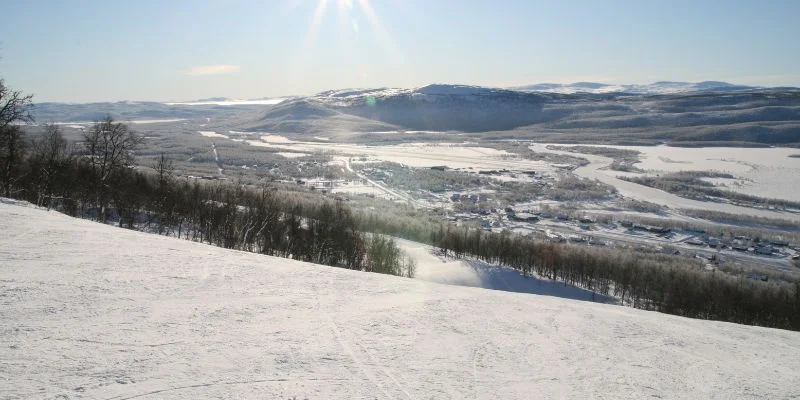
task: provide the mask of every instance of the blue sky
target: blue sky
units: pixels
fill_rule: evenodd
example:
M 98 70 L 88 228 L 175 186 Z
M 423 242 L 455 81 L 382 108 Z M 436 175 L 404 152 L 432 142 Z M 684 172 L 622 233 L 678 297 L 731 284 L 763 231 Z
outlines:
M 800 86 L 800 1 L 709 1 L 609 0 L 581 1 L 491 0 L 385 0 L 139 1 L 0 0 L 4 17 L 0 29 L 0 76 L 11 86 L 34 94 L 37 101 L 184 100 L 212 97 L 254 98 L 309 94 L 329 89 L 352 87 L 411 87 L 434 83 L 456 83 L 495 86 L 508 86 L 548 82 L 593 81 L 611 83 L 648 83 L 660 80 L 724 80 L 740 84 Z

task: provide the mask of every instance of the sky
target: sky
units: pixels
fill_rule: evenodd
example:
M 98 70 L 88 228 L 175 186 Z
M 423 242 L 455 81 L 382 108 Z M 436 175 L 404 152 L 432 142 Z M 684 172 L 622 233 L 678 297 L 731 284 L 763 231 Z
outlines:
M 452 83 L 502 87 L 542 83 L 592 82 L 642 84 L 661 80 L 688 81 L 718 80 L 761 86 L 800 86 L 800 1 L 634 0 L 549 1 L 527 0 L 286 0 L 219 1 L 147 0 L 132 1 L 0 0 L 4 17 L 0 29 L 0 75 L 10 87 L 34 94 L 34 100 L 77 102 L 134 100 L 178 101 L 217 97 L 248 99 L 310 94 L 331 89 L 373 87 L 415 87 L 433 83 Z

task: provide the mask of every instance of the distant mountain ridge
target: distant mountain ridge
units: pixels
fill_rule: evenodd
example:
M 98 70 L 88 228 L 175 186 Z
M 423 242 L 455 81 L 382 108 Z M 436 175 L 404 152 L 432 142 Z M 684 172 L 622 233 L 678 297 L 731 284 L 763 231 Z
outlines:
M 624 84 L 620 85 L 589 82 L 578 82 L 567 84 L 545 83 L 513 87 L 509 89 L 533 92 L 543 92 L 569 94 L 582 93 L 591 93 L 595 94 L 608 93 L 625 93 L 650 95 L 687 93 L 707 91 L 738 91 L 756 89 L 761 87 L 732 84 L 727 82 L 718 81 L 688 82 L 661 81 L 650 84 L 639 85 L 631 84 Z
M 39 103 L 33 111 L 38 122 L 96 120 L 108 114 L 120 120 L 167 118 L 197 119 L 211 122 L 208 128 L 277 133 L 300 136 L 321 136 L 343 138 L 364 134 L 416 132 L 420 134 L 449 133 L 485 134 L 492 138 L 539 138 L 580 143 L 603 142 L 650 144 L 679 142 L 684 145 L 740 143 L 744 144 L 800 146 L 800 88 L 764 88 L 712 81 L 694 83 L 663 81 L 645 85 L 614 85 L 591 82 L 564 84 L 546 83 L 513 88 L 498 88 L 451 84 L 435 84 L 414 88 L 369 88 L 328 90 L 311 96 L 286 98 L 279 101 L 236 101 L 213 99 L 207 102 L 180 103 L 130 102 L 77 104 Z
M 331 130 L 352 131 L 401 129 L 435 131 L 466 131 L 470 132 L 499 129 L 509 129 L 542 121 L 544 117 L 541 112 L 544 103 L 553 96 L 547 94 L 531 93 L 499 88 L 489 88 L 476 86 L 435 84 L 413 89 L 383 88 L 375 89 L 349 89 L 325 91 L 312 96 L 291 100 L 272 108 L 250 128 L 254 130 L 291 132 L 298 133 Z M 318 125 L 319 118 L 337 118 L 327 125 Z M 334 122 L 349 122 L 346 126 Z M 357 126 L 364 122 L 371 126 Z
M 297 134 L 353 134 L 390 131 L 401 132 L 498 132 L 491 137 L 517 138 L 528 137 L 546 137 L 550 140 L 582 142 L 624 141 L 640 143 L 680 142 L 692 146 L 695 142 L 788 145 L 800 145 L 800 88 L 762 88 L 712 81 L 694 83 L 662 81 L 647 85 L 612 85 L 589 82 L 569 84 L 541 84 L 511 89 L 461 85 L 435 84 L 412 89 L 390 88 L 332 90 L 287 101 L 269 109 L 259 118 L 240 125 L 243 130 Z

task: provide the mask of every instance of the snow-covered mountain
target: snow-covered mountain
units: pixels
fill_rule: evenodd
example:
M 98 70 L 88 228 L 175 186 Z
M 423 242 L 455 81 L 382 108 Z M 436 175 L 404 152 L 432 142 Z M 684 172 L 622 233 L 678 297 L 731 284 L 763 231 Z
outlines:
M 240 99 L 221 97 L 214 97 L 210 98 L 189 101 L 171 102 L 163 103 L 169 105 L 198 106 L 238 106 L 261 105 L 276 105 L 290 98 L 270 98 L 268 97 L 256 99 Z
M 493 88 L 459 85 L 436 85 L 410 89 L 383 88 L 379 89 L 351 89 L 328 91 L 311 96 L 288 101 L 268 110 L 261 120 L 256 122 L 250 129 L 286 132 L 287 127 L 294 128 L 290 132 L 308 132 L 316 127 L 308 119 L 346 115 L 358 119 L 348 118 L 354 125 L 347 125 L 341 130 L 360 131 L 400 129 L 431 131 L 477 131 L 513 128 L 542 121 L 546 116 L 541 113 L 542 107 L 549 95 Z M 321 130 L 337 130 L 341 124 L 335 121 L 316 128 Z M 370 120 L 374 126 L 364 127 L 358 123 Z M 376 121 L 387 125 L 375 125 Z
M 645 144 L 671 143 L 675 142 L 750 145 L 800 145 L 800 88 L 756 88 L 712 81 L 698 83 L 658 82 L 648 85 L 611 85 L 587 82 L 569 84 L 542 84 L 512 89 L 493 88 L 463 85 L 435 84 L 417 88 L 346 89 L 325 91 L 312 96 L 244 101 L 216 99 L 188 104 L 175 104 L 131 102 L 83 104 L 38 103 L 33 111 L 38 122 L 59 122 L 92 121 L 109 115 L 120 120 L 182 119 L 188 124 L 194 121 L 207 129 L 267 132 L 311 138 L 318 136 L 357 141 L 353 136 L 366 135 L 362 140 L 393 140 L 383 133 L 405 133 L 448 140 L 448 134 L 486 134 L 492 138 L 530 138 L 587 143 L 608 141 Z M 405 139 L 416 140 L 404 134 Z
M 531 92 L 541 92 L 566 94 L 585 93 L 599 94 L 608 93 L 619 93 L 642 94 L 650 95 L 688 93 L 708 91 L 732 91 L 756 89 L 756 87 L 733 84 L 719 81 L 686 82 L 660 81 L 655 83 L 642 85 L 628 84 L 619 85 L 588 82 L 580 82 L 565 84 L 545 83 L 514 87 L 510 89 Z
M 447 133 L 492 133 L 492 137 L 519 138 L 523 135 L 540 138 L 547 135 L 548 140 L 586 142 L 601 142 L 610 136 L 640 143 L 656 144 L 677 139 L 684 142 L 749 143 L 785 145 L 800 143 L 800 90 L 793 88 L 755 88 L 712 81 L 698 83 L 658 82 L 648 85 L 612 85 L 584 82 L 569 85 L 547 84 L 511 89 L 439 84 L 410 89 L 387 88 L 333 90 L 284 102 L 239 125 L 240 130 L 279 132 L 292 135 L 332 135 L 336 137 L 348 137 L 354 134 L 374 132 L 423 132 L 428 135 Z M 369 140 L 385 138 L 371 135 Z M 514 131 L 497 135 L 498 131 Z
M 684 318 L 618 306 L 542 296 L 445 285 L 297 262 L 116 228 L 0 199 L 0 382 L 0 398 L 294 398 L 303 399 L 364 398 L 524 399 L 533 398 L 796 398 L 800 367 L 800 333 Z

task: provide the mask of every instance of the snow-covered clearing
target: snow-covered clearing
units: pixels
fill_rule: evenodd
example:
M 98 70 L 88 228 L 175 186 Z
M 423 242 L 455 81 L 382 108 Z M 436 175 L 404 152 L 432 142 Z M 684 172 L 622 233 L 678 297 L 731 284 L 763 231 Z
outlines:
M 436 284 L 423 281 L 344 270 L 218 248 L 202 244 L 119 229 L 2 200 L 0 208 L 0 398 L 269 398 L 328 399 L 332 398 L 487 399 L 570 398 L 792 398 L 800 395 L 800 333 L 683 318 L 610 305 L 551 297 Z
M 286 152 L 276 152 L 275 154 L 279 155 L 285 158 L 291 158 L 289 159 L 296 158 L 300 158 L 305 157 L 311 155 L 308 153 Z
M 684 198 L 658 189 L 622 180 L 617 178 L 625 173 L 608 169 L 613 160 L 608 157 L 589 154 L 577 154 L 581 157 L 587 159 L 590 164 L 577 168 L 572 172 L 582 177 L 594 179 L 615 187 L 622 196 L 637 200 L 663 205 L 675 209 L 693 209 L 726 212 L 726 213 L 800 221 L 800 214 L 770 210 L 753 208 L 724 203 L 706 202 Z M 576 153 L 548 149 L 546 144 L 535 144 L 530 147 L 535 151 L 575 156 Z M 683 166 L 682 170 L 702 170 L 702 168 L 693 168 L 688 164 L 678 164 Z M 780 188 L 793 185 L 790 180 L 783 184 L 775 184 Z M 607 146 L 611 147 L 624 147 L 618 146 Z M 794 187 L 800 187 L 799 183 Z
M 726 185 L 725 189 L 762 197 L 783 199 L 793 201 L 800 201 L 800 158 L 788 157 L 792 154 L 797 153 L 797 149 L 789 148 L 734 148 L 730 147 L 686 148 L 663 146 L 609 146 L 624 149 L 636 150 L 641 153 L 641 162 L 635 166 L 648 171 L 717 171 L 730 173 L 740 179 L 735 181 L 729 180 L 717 181 L 713 183 Z
M 398 145 L 372 146 L 335 143 L 301 142 L 283 141 L 282 136 L 266 135 L 257 140 L 250 140 L 246 142 L 253 146 L 268 147 L 293 151 L 312 152 L 331 152 L 353 156 L 368 156 L 383 161 L 394 162 L 418 168 L 428 168 L 436 166 L 446 166 L 450 168 L 479 169 L 502 169 L 519 170 L 552 171 L 554 168 L 543 161 L 539 161 L 523 159 L 505 151 L 484 147 L 478 147 L 455 143 L 410 143 Z
M 381 189 L 377 187 L 370 184 L 362 184 L 353 182 L 349 182 L 342 185 L 337 186 L 331 190 L 334 193 L 346 193 L 361 194 L 374 195 L 381 198 L 394 199 L 395 197 L 386 193 Z
M 212 138 L 221 138 L 228 139 L 229 137 L 225 135 L 217 133 L 213 131 L 198 131 L 198 133 L 202 136 Z
M 747 148 L 725 147 L 686 148 L 665 146 L 625 146 L 603 145 L 599 147 L 607 147 L 638 151 L 640 162 L 634 166 L 652 173 L 687 171 L 712 171 L 725 172 L 734 175 L 737 179 L 717 179 L 709 181 L 719 185 L 725 185 L 725 189 L 761 197 L 774 198 L 800 202 L 800 158 L 794 158 L 789 156 L 798 152 L 795 148 Z

